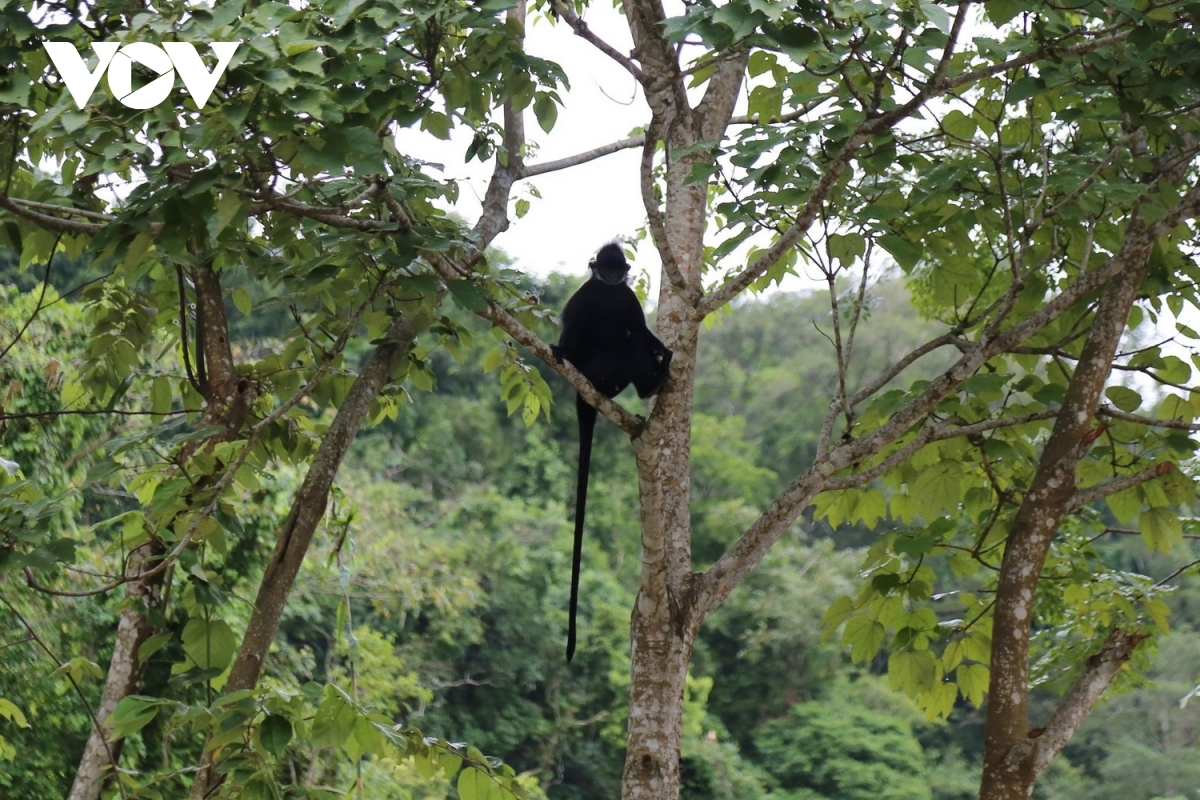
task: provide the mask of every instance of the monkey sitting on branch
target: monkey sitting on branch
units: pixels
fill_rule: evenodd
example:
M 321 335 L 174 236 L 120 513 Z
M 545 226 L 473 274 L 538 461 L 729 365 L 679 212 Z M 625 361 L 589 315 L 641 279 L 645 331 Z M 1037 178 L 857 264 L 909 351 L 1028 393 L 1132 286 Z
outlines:
M 562 332 L 554 351 L 557 358 L 569 361 L 606 397 L 613 398 L 632 383 L 642 399 L 654 395 L 665 381 L 673 353 L 647 327 L 644 313 L 636 295 L 626 282 L 630 267 L 620 246 L 614 242 L 603 246 L 589 265 L 592 275 L 568 301 L 561 314 Z M 592 442 L 597 411 L 577 393 L 576 406 L 580 442 L 566 661 L 572 661 L 576 645 L 576 621 L 580 565 Z

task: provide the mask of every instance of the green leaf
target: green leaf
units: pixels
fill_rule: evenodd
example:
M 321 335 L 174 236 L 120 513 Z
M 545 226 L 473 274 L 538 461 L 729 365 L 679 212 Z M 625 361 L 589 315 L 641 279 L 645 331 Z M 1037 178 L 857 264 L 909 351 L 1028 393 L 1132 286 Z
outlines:
M 956 109 L 949 112 L 941 121 L 943 129 L 950 135 L 963 140 L 970 140 L 976 131 L 977 125 L 974 119 L 961 111 Z
M 1030 77 L 1026 76 L 1015 81 L 1009 90 L 1005 99 L 1007 104 L 1015 104 L 1034 96 L 1046 90 L 1046 81 L 1040 77 Z
M 1157 507 L 1144 510 L 1139 517 L 1138 524 L 1143 539 L 1150 550 L 1166 553 L 1183 538 L 1183 531 L 1181 522 L 1177 514 L 1173 509 L 1165 507 Z
M 866 616 L 854 616 L 847 620 L 843 631 L 842 642 L 851 646 L 851 658 L 856 662 L 864 662 L 875 656 L 883 642 L 885 634 L 884 625 Z
M 1142 399 L 1140 393 L 1123 386 L 1110 386 L 1105 391 L 1105 396 L 1120 410 L 1127 412 L 1133 412 L 1141 405 Z
M 172 392 L 170 379 L 164 376 L 156 376 L 151 383 L 151 411 L 155 414 L 165 414 L 171 410 L 172 400 Z
M 149 658 L 171 640 L 172 636 L 171 632 L 164 632 L 152 636 L 146 639 L 138 648 L 137 659 L 139 664 L 145 664 Z
M 557 119 L 558 107 L 552 95 L 545 93 L 539 93 L 534 97 L 533 110 L 539 125 L 545 133 L 549 133 L 553 128 Z
M 850 266 L 858 256 L 862 256 L 865 252 L 865 240 L 860 234 L 832 234 L 828 237 L 827 248 L 831 256 L 839 261 L 845 266 Z
M 1190 423 L 1197 415 L 1191 401 L 1177 395 L 1169 394 L 1162 401 L 1157 412 L 1157 417 L 1161 419 L 1182 420 Z
M 245 317 L 250 317 L 252 309 L 252 302 L 250 294 L 240 287 L 236 287 L 232 293 L 232 298 L 236 307 Z
M 943 671 L 947 672 L 952 671 L 962 663 L 965 655 L 965 642 L 961 639 L 954 639 L 947 644 L 942 656 Z
M 215 205 L 215 214 L 211 217 L 209 225 L 209 234 L 215 238 L 228 227 L 235 217 L 239 216 L 248 204 L 241 196 L 232 192 L 228 192 L 217 198 Z
M 277 757 L 281 756 L 293 735 L 293 725 L 286 717 L 276 714 L 269 714 L 258 727 L 259 740 L 266 751 Z
M 354 730 L 359 716 L 356 710 L 336 687 L 327 684 L 324 691 L 325 696 L 317 710 L 312 723 L 312 744 L 316 747 L 339 747 L 343 745 Z
M 952 460 L 943 460 L 923 470 L 909 486 L 909 493 L 917 500 L 920 511 L 927 520 L 935 519 L 943 512 L 957 508 L 961 498 L 962 471 L 959 462 Z
M 959 688 L 966 699 L 978 708 L 982 706 L 987 689 L 990 676 L 990 670 L 985 664 L 977 664 L 962 665 L 958 667 L 955 675 Z
M 879 237 L 878 242 L 896 261 L 899 266 L 906 272 L 911 271 L 921 259 L 923 252 L 920 247 L 897 235 L 888 234 Z
M 888 659 L 888 681 L 894 689 L 901 689 L 914 696 L 931 689 L 937 676 L 933 654 L 926 650 L 901 650 L 891 654 Z
M 858 491 L 853 489 L 827 491 L 817 496 L 813 503 L 815 519 L 827 519 L 830 525 L 835 528 L 844 523 L 851 520 L 858 501 Z
M 462 770 L 459 774 L 456 785 L 460 800 L 487 800 L 490 789 L 493 783 L 490 777 L 478 768 L 472 766 Z
M 171 702 L 156 698 L 133 695 L 122 698 L 106 722 L 112 725 L 112 730 L 109 741 L 115 741 L 136 732 L 152 721 L 157 714 L 160 706 L 167 704 Z
M 940 681 L 928 691 L 922 694 L 918 704 L 924 711 L 926 720 L 931 722 L 940 718 L 947 718 L 952 711 L 958 692 L 956 684 L 948 681 Z
M 452 297 L 460 307 L 473 312 L 480 312 L 487 308 L 488 295 L 486 289 L 479 282 L 464 279 L 450 282 L 447 287 Z
M 212 669 L 223 670 L 231 663 L 237 644 L 237 640 L 230 626 L 223 620 L 208 621 L 201 617 L 192 617 L 186 624 L 180 640 L 184 650 L 200 669 Z
M 822 625 L 827 631 L 831 632 L 843 623 L 856 609 L 853 601 L 849 596 L 843 595 L 835 599 L 823 616 L 822 621 Z
M 30 727 L 26 717 L 19 707 L 9 700 L 5 698 L 0 698 L 0 715 L 14 722 L 18 727 L 25 728 Z
M 1144 506 L 1140 496 L 1135 488 L 1130 488 L 1105 497 L 1105 502 L 1118 521 L 1124 524 L 1132 520 L 1139 510 Z

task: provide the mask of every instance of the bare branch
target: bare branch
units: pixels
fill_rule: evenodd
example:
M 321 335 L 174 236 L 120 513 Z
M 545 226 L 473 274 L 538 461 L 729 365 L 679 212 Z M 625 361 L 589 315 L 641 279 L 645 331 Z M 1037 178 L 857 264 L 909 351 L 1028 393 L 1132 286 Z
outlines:
M 1102 407 L 1097 410 L 1097 416 L 1103 416 L 1143 425 L 1149 426 L 1191 431 L 1200 431 L 1200 423 L 1195 423 L 1180 419 L 1157 419 L 1122 411 L 1111 407 Z
M 1091 487 L 1077 490 L 1067 505 L 1068 510 L 1073 510 L 1087 505 L 1121 491 L 1139 485 L 1171 471 L 1174 465 L 1170 462 L 1164 462 L 1135 473 L 1118 477 Z
M 551 6 L 556 15 L 567 23 L 577 35 L 587 41 L 625 69 L 632 75 L 641 82 L 645 77 L 641 69 L 626 56 L 621 53 L 590 30 L 584 21 L 577 16 L 572 9 L 559 0 L 551 0 Z
M 1122 666 L 1129 660 L 1138 644 L 1146 638 L 1147 634 L 1130 632 L 1114 629 L 1102 647 L 1088 661 L 1081 674 L 1059 704 L 1040 736 L 1030 740 L 1029 759 L 1035 776 L 1043 770 L 1063 748 L 1106 690 Z
M 610 154 L 642 146 L 645 142 L 645 133 L 600 146 L 585 152 L 552 161 L 524 166 L 520 174 L 519 178 L 528 178 L 543 174 L 565 169 L 589 162 Z
M 69 219 L 65 219 L 36 211 L 22 205 L 16 200 L 5 194 L 0 194 L 0 207 L 5 209 L 18 216 L 35 223 L 44 228 L 65 233 L 83 233 L 94 234 L 102 230 L 104 226 L 98 223 L 92 223 Z

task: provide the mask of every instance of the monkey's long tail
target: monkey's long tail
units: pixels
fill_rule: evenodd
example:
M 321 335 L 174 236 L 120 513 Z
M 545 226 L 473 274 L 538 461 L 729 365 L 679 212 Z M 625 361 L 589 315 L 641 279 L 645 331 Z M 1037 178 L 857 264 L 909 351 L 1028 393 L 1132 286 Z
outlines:
M 566 654 L 567 663 L 571 663 L 576 647 L 576 622 L 583 537 L 593 434 L 597 416 L 597 411 L 577 395 L 576 403 L 579 434 L 579 457 L 571 584 L 569 607 L 569 619 Z

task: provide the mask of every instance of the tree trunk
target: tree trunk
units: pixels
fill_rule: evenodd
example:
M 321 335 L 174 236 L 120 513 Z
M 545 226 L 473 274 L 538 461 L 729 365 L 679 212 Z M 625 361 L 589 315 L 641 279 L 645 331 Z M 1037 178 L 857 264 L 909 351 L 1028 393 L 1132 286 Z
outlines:
M 426 315 L 417 320 L 407 317 L 397 317 L 389 328 L 384 339 L 364 365 L 323 439 L 287 517 L 280 529 L 276 546 L 267 564 L 257 595 L 253 611 L 224 688 L 226 693 L 255 688 L 257 684 L 291 590 L 314 534 L 323 516 L 334 479 L 347 450 L 368 415 L 371 405 L 390 380 L 394 372 L 407 357 L 418 331 L 428 325 L 433 317 Z M 211 753 L 206 754 L 191 788 L 190 797 L 196 800 L 204 797 L 217 779 Z
M 1125 268 L 1107 285 L 1095 311 L 1093 323 L 1031 485 L 1014 518 L 1001 565 L 997 589 L 980 800 L 1028 800 L 1039 772 L 1047 766 L 1054 753 L 1045 756 L 1045 744 L 1030 736 L 1027 702 L 1029 646 L 1036 591 L 1051 543 L 1064 516 L 1072 509 L 1076 490 L 1075 469 L 1092 444 L 1097 407 L 1153 245 L 1153 239 L 1145 235 L 1145 225 L 1136 217 L 1131 223 L 1120 255 Z M 1079 721 L 1067 731 L 1050 731 L 1060 750 Z
M 631 688 L 623 796 L 624 800 L 660 800 L 678 797 L 680 789 L 681 729 L 686 676 L 691 653 L 692 636 L 681 636 L 670 598 L 654 600 L 639 592 L 632 620 L 631 671 Z
M 126 601 L 128 606 L 120 615 L 113 652 L 100 702 L 95 711 L 95 723 L 91 729 L 67 800 L 97 800 L 106 781 L 119 761 L 124 739 L 109 743 L 112 727 L 107 721 L 119 702 L 136 690 L 140 677 L 140 666 L 137 659 L 138 649 L 150 634 L 152 627 L 147 619 L 146 610 L 159 604 L 161 587 L 167 571 L 162 571 L 146 580 L 135 579 L 126 585 Z M 161 544 L 149 542 L 134 549 L 130 554 L 126 575 L 137 575 L 154 567 L 154 556 L 161 555 Z

